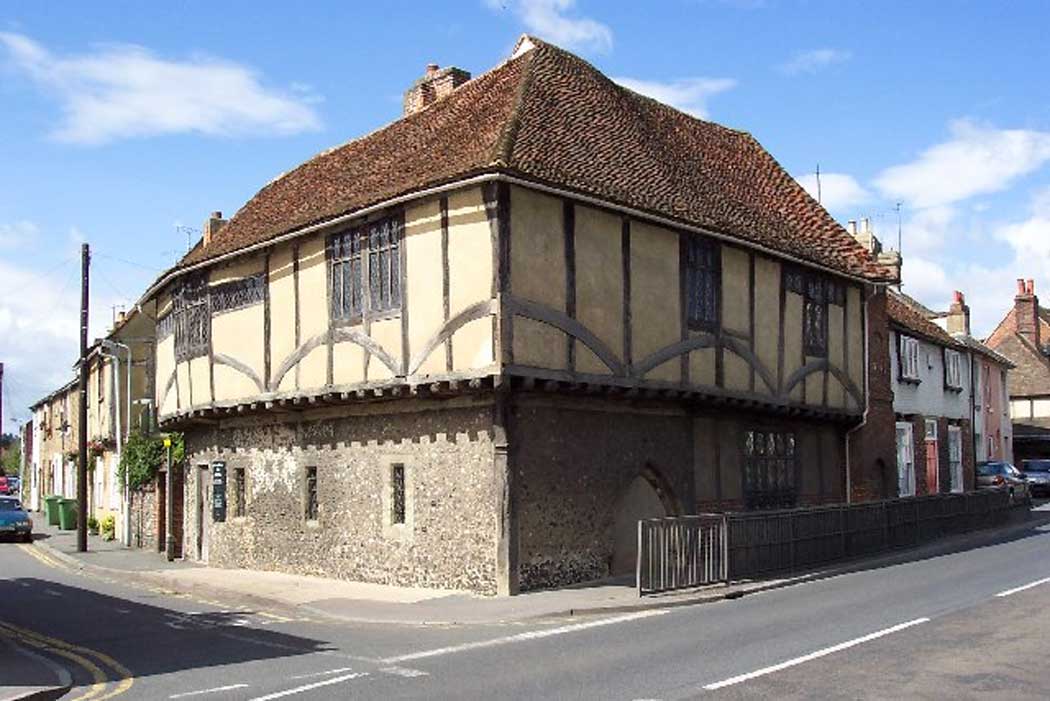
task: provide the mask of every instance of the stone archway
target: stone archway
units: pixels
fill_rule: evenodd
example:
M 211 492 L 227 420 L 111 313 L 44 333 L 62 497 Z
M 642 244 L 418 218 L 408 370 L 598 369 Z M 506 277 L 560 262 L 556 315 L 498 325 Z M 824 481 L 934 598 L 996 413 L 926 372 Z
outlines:
M 615 576 L 634 574 L 636 569 L 638 521 L 646 519 L 676 515 L 680 510 L 666 481 L 652 467 L 646 466 L 629 484 L 620 497 L 616 505 L 613 529 L 613 552 L 611 560 L 610 573 Z

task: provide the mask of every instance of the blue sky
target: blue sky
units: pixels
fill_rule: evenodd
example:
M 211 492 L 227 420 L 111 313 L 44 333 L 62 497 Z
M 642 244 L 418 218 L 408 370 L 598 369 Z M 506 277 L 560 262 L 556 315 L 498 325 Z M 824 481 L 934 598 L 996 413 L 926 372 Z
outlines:
M 791 173 L 812 189 L 812 173 L 820 163 L 824 204 L 841 220 L 870 216 L 878 232 L 895 244 L 897 202 L 902 202 L 906 289 L 930 306 L 944 308 L 954 288 L 968 292 L 978 334 L 987 332 L 1011 302 L 1016 277 L 1033 277 L 1050 298 L 1050 86 L 1044 71 L 1050 63 L 1050 4 L 1043 2 L 835 2 L 772 0 L 671 0 L 661 3 L 601 3 L 588 0 L 468 0 L 457 3 L 106 2 L 78 9 L 66 4 L 9 0 L 0 7 L 0 361 L 6 362 L 5 417 L 27 418 L 26 405 L 71 377 L 76 351 L 77 245 L 86 239 L 95 248 L 92 335 L 104 333 L 114 304 L 131 303 L 154 276 L 186 249 L 186 234 L 178 226 L 198 227 L 212 209 L 232 214 L 268 180 L 324 149 L 370 131 L 399 117 L 401 93 L 431 61 L 481 73 L 505 59 L 519 34 L 531 32 L 584 56 L 611 77 L 702 117 L 752 132 Z

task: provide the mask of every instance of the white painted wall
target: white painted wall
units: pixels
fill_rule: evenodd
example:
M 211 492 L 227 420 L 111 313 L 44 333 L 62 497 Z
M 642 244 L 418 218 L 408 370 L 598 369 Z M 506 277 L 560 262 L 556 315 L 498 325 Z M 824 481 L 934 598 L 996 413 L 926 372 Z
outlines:
M 899 336 L 897 330 L 890 333 L 891 379 L 894 391 L 894 411 L 901 414 L 918 414 L 931 417 L 945 417 L 955 419 L 971 419 L 970 404 L 971 365 L 972 359 L 969 353 L 963 352 L 961 374 L 962 391 L 949 390 L 944 387 L 943 355 L 941 346 L 919 339 L 919 383 L 900 381 L 898 350 Z

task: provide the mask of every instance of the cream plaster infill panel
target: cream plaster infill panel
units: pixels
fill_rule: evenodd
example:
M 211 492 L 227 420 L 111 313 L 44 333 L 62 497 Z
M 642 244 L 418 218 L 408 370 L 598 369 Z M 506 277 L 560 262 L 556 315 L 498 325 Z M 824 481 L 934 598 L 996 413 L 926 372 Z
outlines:
M 458 372 L 487 367 L 494 363 L 492 334 L 493 324 L 492 317 L 486 317 L 469 322 L 458 329 L 452 337 L 453 359 L 453 370 Z M 439 348 L 434 355 L 439 353 L 443 356 L 443 351 Z
M 486 212 L 481 187 L 475 187 L 453 192 L 448 196 L 449 236 L 449 283 L 450 316 L 454 316 L 473 304 L 491 298 L 494 278 L 493 264 L 492 235 Z M 437 294 L 441 294 L 439 285 Z
M 724 329 L 733 331 L 746 335 L 750 333 L 750 310 L 749 279 L 750 273 L 749 254 L 743 250 L 727 245 L 721 246 L 722 256 L 722 325 Z
M 420 351 L 431 337 L 439 333 L 444 321 L 442 252 L 441 247 L 441 217 L 440 200 L 434 199 L 406 210 L 405 217 L 406 276 L 407 280 L 405 304 L 408 311 L 410 356 Z M 444 346 L 438 346 L 425 363 L 422 372 L 443 372 L 445 368 Z
M 230 261 L 212 268 L 209 273 L 209 285 L 213 286 L 263 273 L 265 268 L 265 257 L 257 254 L 237 257 Z
M 549 369 L 562 370 L 567 369 L 567 336 L 561 330 L 542 322 L 518 316 L 514 320 L 514 330 L 513 347 L 515 364 Z
M 716 356 L 717 352 L 715 348 L 703 348 L 691 352 L 689 358 L 690 383 L 693 385 L 714 387 L 716 383 Z
M 744 392 L 749 391 L 750 385 L 750 375 L 751 369 L 749 364 L 743 359 L 727 348 L 723 354 L 724 385 L 727 390 L 739 392 Z M 762 384 L 761 380 L 757 380 L 756 384 Z
M 640 362 L 653 353 L 681 340 L 680 320 L 678 235 L 672 231 L 638 222 L 631 222 L 631 286 L 632 356 L 635 362 Z M 647 374 L 648 379 L 675 381 L 680 379 L 680 363 L 665 363 Z
M 285 244 L 275 249 L 271 255 L 269 281 L 270 317 L 270 352 L 273 372 L 277 371 L 282 360 L 295 351 L 295 278 L 293 270 L 292 254 L 293 250 L 291 244 Z M 294 389 L 294 371 L 291 375 Z
M 264 351 L 263 329 L 265 321 L 264 306 L 259 304 L 220 314 L 212 318 L 212 336 L 213 352 L 231 357 L 252 369 L 259 378 L 263 377 Z
M 842 409 L 847 408 L 846 401 L 847 392 L 841 382 L 834 375 L 830 375 L 828 379 L 828 405 L 833 408 Z
M 327 383 L 328 353 L 328 346 L 325 342 L 312 349 L 298 364 L 300 376 L 299 387 L 301 391 L 317 390 L 323 388 Z M 288 371 L 290 375 L 295 372 L 294 368 Z
M 833 304 L 827 304 L 828 326 L 828 360 L 831 366 L 841 369 L 845 369 L 844 317 L 844 309 L 840 306 Z
M 373 381 L 391 379 L 397 375 L 402 374 L 400 367 L 402 355 L 401 350 L 402 337 L 401 330 L 401 319 L 398 317 L 372 322 L 370 329 L 370 338 L 384 349 L 397 365 L 394 371 L 389 368 L 377 357 L 371 357 L 368 364 L 367 381 Z
M 328 325 L 327 264 L 325 256 L 325 238 L 321 235 L 316 235 L 302 240 L 300 244 L 299 290 L 300 310 L 300 343 L 305 343 L 313 337 L 327 332 Z
M 213 369 L 216 391 L 216 402 L 226 402 L 238 400 L 243 400 L 258 396 L 259 391 L 254 381 L 242 373 L 228 366 L 216 364 Z M 194 384 L 194 394 L 195 404 L 197 399 L 196 384 Z
M 208 404 L 212 402 L 211 389 L 211 375 L 209 365 L 209 358 L 206 356 L 193 358 L 189 362 L 189 366 L 193 391 L 193 406 L 200 406 Z
M 612 375 L 611 371 L 601 359 L 597 356 L 585 345 L 581 342 L 577 341 L 575 345 L 575 367 L 577 372 L 595 375 Z
M 781 267 L 778 261 L 755 254 L 755 328 L 754 353 L 775 381 L 778 361 L 779 349 Z M 764 388 L 764 383 L 758 382 L 755 389 Z
M 350 342 L 342 342 L 333 345 L 333 383 L 337 385 L 356 384 L 364 381 L 364 350 L 360 345 Z M 379 362 L 372 358 L 372 362 Z
M 785 296 L 784 317 L 783 323 L 784 333 L 784 378 L 785 383 L 792 374 L 802 366 L 802 328 L 803 300 L 802 296 L 793 292 L 787 292 Z
M 177 363 L 176 370 L 176 380 L 178 388 L 172 388 L 172 393 L 176 395 L 178 399 L 178 409 L 183 410 L 190 407 L 190 374 L 189 363 L 184 361 Z
M 807 405 L 818 406 L 823 404 L 823 386 L 825 371 L 818 371 L 808 374 L 804 380 L 806 396 L 805 397 Z
M 511 292 L 516 296 L 544 304 L 558 311 L 564 311 L 566 302 L 566 283 L 563 205 L 560 199 L 512 185 L 511 190 L 511 242 L 510 246 L 511 264 Z
M 623 340 L 623 268 L 622 261 L 621 218 L 603 211 L 584 206 L 575 206 L 575 245 L 576 319 L 621 357 Z M 579 356 L 576 363 L 580 369 Z

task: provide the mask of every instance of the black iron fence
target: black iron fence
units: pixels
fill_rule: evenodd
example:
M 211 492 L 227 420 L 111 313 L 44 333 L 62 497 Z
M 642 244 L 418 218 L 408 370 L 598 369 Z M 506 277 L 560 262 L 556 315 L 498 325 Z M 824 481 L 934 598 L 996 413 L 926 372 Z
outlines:
M 949 535 L 1001 524 L 1008 516 L 1011 499 L 1005 490 L 983 490 L 969 493 L 924 496 L 881 501 L 772 511 L 737 512 L 639 521 L 638 590 L 642 594 L 680 589 L 822 564 L 901 547 L 913 546 Z

